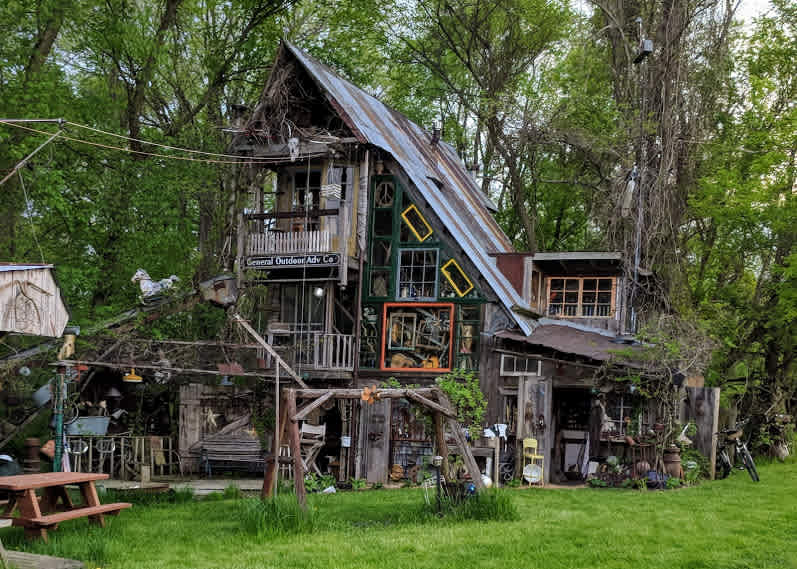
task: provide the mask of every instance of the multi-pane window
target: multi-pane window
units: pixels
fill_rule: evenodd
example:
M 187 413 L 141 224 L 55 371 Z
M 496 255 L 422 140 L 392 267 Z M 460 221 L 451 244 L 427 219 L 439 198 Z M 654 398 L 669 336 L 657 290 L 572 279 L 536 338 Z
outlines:
M 602 278 L 566 277 L 553 277 L 548 279 L 548 306 L 547 313 L 552 316 L 567 317 L 610 317 L 614 315 L 615 277 Z
M 503 376 L 537 376 L 541 375 L 541 360 L 537 358 L 519 356 L 508 354 L 501 354 L 500 373 Z
M 435 300 L 437 296 L 437 271 L 438 253 L 437 249 L 401 249 L 399 253 L 399 266 L 397 286 L 397 299 L 416 300 Z

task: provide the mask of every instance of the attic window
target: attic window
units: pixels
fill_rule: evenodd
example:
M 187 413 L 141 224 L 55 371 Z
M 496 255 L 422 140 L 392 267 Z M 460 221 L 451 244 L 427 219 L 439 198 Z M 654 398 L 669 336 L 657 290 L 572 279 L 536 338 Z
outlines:
M 605 278 L 579 277 L 568 278 L 558 277 L 549 277 L 547 281 L 548 315 L 561 317 L 584 318 L 604 318 L 613 316 L 615 309 L 615 299 L 616 281 L 615 277 Z
M 412 204 L 403 211 L 401 215 L 402 218 L 419 242 L 423 242 L 431 236 L 433 232 L 431 227 L 416 206 Z
M 453 288 L 459 297 L 463 297 L 474 288 L 474 284 L 467 276 L 457 262 L 452 258 L 441 267 L 441 272 L 446 278 Z

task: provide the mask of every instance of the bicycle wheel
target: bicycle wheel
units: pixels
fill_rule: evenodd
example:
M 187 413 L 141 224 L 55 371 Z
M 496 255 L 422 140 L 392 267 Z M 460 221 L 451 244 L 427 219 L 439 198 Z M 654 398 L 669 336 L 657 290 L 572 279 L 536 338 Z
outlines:
M 760 480 L 757 470 L 752 457 L 746 447 L 741 450 L 742 460 L 744 465 L 748 471 L 751 477 L 754 482 L 759 482 Z
M 722 479 L 727 478 L 731 471 L 732 467 L 727 453 L 723 450 L 717 455 L 715 467 L 716 473 L 716 477 Z

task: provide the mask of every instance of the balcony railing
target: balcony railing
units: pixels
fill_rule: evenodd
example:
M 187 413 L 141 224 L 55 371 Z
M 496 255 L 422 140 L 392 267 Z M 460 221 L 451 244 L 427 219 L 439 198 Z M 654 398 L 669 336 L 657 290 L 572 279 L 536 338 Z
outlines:
M 293 332 L 287 333 L 273 332 L 268 335 L 269 342 L 275 349 L 289 364 L 298 369 L 321 371 L 352 371 L 354 366 L 355 344 L 353 335 L 316 332 Z M 273 363 L 267 354 L 263 354 L 266 360 L 266 364 L 269 368 Z
M 287 232 L 269 231 L 265 233 L 253 233 L 248 236 L 247 255 L 252 256 L 278 254 L 321 253 L 332 252 L 332 243 L 331 234 L 325 230 L 310 230 L 312 231 Z

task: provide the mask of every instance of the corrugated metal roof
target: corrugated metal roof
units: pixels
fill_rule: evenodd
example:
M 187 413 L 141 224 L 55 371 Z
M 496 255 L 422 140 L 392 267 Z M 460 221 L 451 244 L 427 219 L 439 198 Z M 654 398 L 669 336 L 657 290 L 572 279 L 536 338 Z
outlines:
M 431 145 L 429 133 L 401 114 L 341 77 L 300 49 L 286 41 L 285 45 L 322 89 L 333 99 L 333 105 L 342 112 L 342 117 L 362 140 L 381 148 L 392 155 L 398 162 L 470 260 L 481 273 L 512 317 L 527 335 L 535 328 L 534 322 L 512 311 L 513 306 L 525 304 L 522 298 L 497 267 L 496 259 L 490 257 L 489 253 L 513 252 L 512 244 L 489 212 L 492 204 L 484 195 L 451 146 L 441 141 L 436 145 Z
M 0 263 L 0 272 L 20 271 L 25 270 L 48 269 L 52 269 L 54 266 L 50 264 L 28 264 L 6 263 Z
M 612 356 L 629 349 L 635 351 L 640 350 L 638 346 L 619 345 L 613 342 L 611 338 L 599 333 L 556 324 L 544 324 L 539 326 L 528 336 L 524 336 L 507 331 L 499 331 L 496 336 L 552 349 L 562 353 L 573 354 L 589 358 L 596 361 L 608 361 Z M 624 365 L 633 365 L 632 362 L 624 361 Z

